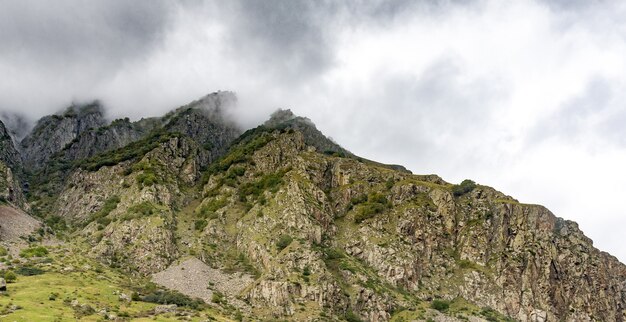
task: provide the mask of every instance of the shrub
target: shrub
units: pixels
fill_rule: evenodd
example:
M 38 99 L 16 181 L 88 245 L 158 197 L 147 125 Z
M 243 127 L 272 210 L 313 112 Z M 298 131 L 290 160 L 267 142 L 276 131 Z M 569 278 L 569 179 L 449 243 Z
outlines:
M 452 189 L 454 196 L 461 196 L 474 190 L 477 186 L 475 182 L 471 180 L 467 179 L 463 181 L 458 185 L 454 185 Z
M 156 209 L 156 208 L 151 202 L 145 201 L 128 208 L 130 212 L 146 216 L 152 215 Z
M 340 250 L 333 248 L 329 248 L 325 250 L 325 255 L 326 259 L 330 260 L 339 259 L 344 257 L 344 255 Z
M 64 219 L 61 217 L 57 215 L 53 215 L 46 217 L 45 222 L 46 225 L 50 227 L 55 231 L 63 231 L 67 229 L 67 225 Z
M 6 248 L 1 246 L 0 247 L 0 256 L 4 256 L 8 255 L 8 252 Z
M 201 231 L 205 229 L 208 224 L 208 222 L 206 220 L 202 219 L 200 220 L 195 221 L 194 227 L 196 229 L 194 230 Z
M 240 189 L 240 197 L 244 198 L 249 195 L 251 195 L 255 198 L 258 198 L 265 190 L 269 190 L 273 192 L 277 191 L 278 186 L 283 183 L 282 177 L 288 170 L 286 171 L 281 171 L 277 173 L 265 175 L 258 180 L 254 182 L 247 183 L 242 185 Z
M 12 283 L 16 281 L 17 280 L 17 276 L 14 272 L 9 270 L 4 273 L 4 279 L 5 279 L 7 283 Z
M 38 257 L 42 257 L 47 255 L 48 251 L 45 247 L 41 246 L 35 246 L 37 247 L 32 247 L 25 249 L 20 252 L 20 256 L 25 258 Z
M 21 266 L 23 267 L 19 267 L 16 271 L 17 274 L 24 276 L 33 276 L 40 275 L 45 273 L 45 271 L 39 268 L 27 266 Z
M 228 200 L 225 198 L 214 198 L 204 205 L 202 206 L 200 211 L 202 216 L 205 217 L 211 213 L 213 213 L 220 209 L 224 207 L 228 204 Z
M 221 292 L 217 291 L 213 292 L 211 300 L 212 302 L 218 304 L 225 303 L 226 301 L 224 296 Z
M 279 239 L 276 244 L 276 246 L 279 252 L 286 248 L 287 247 L 293 242 L 293 238 L 291 236 L 287 235 L 281 235 Z
M 362 322 L 361 318 L 353 312 L 352 311 L 348 311 L 345 316 L 346 321 L 351 322 Z
M 139 187 L 148 187 L 160 182 L 157 178 L 155 173 L 146 171 L 146 172 L 140 174 L 136 177 L 137 183 Z
M 434 299 L 431 305 L 432 308 L 441 312 L 444 312 L 448 310 L 450 305 L 450 302 L 448 301 L 438 299 Z
M 376 193 L 371 193 L 367 198 L 367 202 L 361 204 L 356 215 L 354 219 L 355 223 L 360 223 L 365 220 L 373 217 L 377 214 L 381 213 L 390 206 L 389 202 L 384 195 Z
M 140 298 L 144 302 L 160 304 L 176 304 L 177 306 L 181 306 L 188 307 L 194 309 L 202 308 L 203 304 L 202 300 L 197 299 L 193 299 L 187 296 L 175 291 L 168 291 L 156 290 Z

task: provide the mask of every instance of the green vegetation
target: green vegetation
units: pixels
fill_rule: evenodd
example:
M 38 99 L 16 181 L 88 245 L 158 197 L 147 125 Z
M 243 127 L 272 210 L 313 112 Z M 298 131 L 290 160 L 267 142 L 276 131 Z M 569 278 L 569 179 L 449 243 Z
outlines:
M 44 223 L 48 226 L 54 231 L 59 232 L 64 231 L 68 228 L 67 224 L 63 218 L 57 215 L 51 215 L 46 217 Z
M 104 226 L 108 225 L 111 221 L 110 219 L 106 218 L 111 212 L 117 208 L 117 206 L 121 200 L 118 196 L 113 196 L 107 199 L 101 209 L 97 212 L 91 215 L 89 219 L 86 223 L 87 224 L 91 222 L 95 221 L 99 224 Z M 58 218 L 59 221 L 62 220 L 59 216 Z
M 242 185 L 239 190 L 240 196 L 240 200 L 246 200 L 246 197 L 251 195 L 254 199 L 258 198 L 264 191 L 269 190 L 272 192 L 276 192 L 278 188 L 283 182 L 283 176 L 292 169 L 285 169 L 273 174 L 268 174 L 263 176 L 259 179 L 253 182 L 246 183 Z
M 0 247 L 0 256 L 7 256 L 8 254 L 8 252 L 6 248 L 1 246 Z
M 291 236 L 287 235 L 281 235 L 278 240 L 276 244 L 276 246 L 279 252 L 286 248 L 287 247 L 293 242 L 293 238 Z
M 204 306 L 204 302 L 199 299 L 193 299 L 187 296 L 175 291 L 163 290 L 156 290 L 141 297 L 141 301 L 150 303 L 163 304 L 176 304 L 177 306 L 190 308 L 195 310 L 200 309 Z
M 249 161 L 254 152 L 272 141 L 274 138 L 269 132 L 272 130 L 260 125 L 259 127 L 247 131 L 234 141 L 228 153 L 221 160 L 214 162 L 204 174 L 200 184 L 204 185 L 207 183 L 210 176 L 217 173 L 227 171 L 232 165 Z
M 430 307 L 441 312 L 444 312 L 448 310 L 450 306 L 450 302 L 445 300 L 438 299 L 434 299 Z
M 124 161 L 133 160 L 137 160 L 154 149 L 160 144 L 166 142 L 172 138 L 181 136 L 177 133 L 169 133 L 162 129 L 154 131 L 145 138 L 134 142 L 122 148 L 101 154 L 89 159 L 79 162 L 77 166 L 89 171 L 96 171 L 105 166 L 111 166 L 116 165 Z
M 212 303 L 221 304 L 226 304 L 226 300 L 224 295 L 220 292 L 218 291 L 214 291 L 211 299 Z
M 348 311 L 345 315 L 345 320 L 348 322 L 362 322 L 362 319 L 352 311 Z
M 17 279 L 17 275 L 12 271 L 9 270 L 4 272 L 3 276 L 7 283 L 12 283 L 16 281 Z
M 45 273 L 45 271 L 41 269 L 36 267 L 26 266 L 22 266 L 18 268 L 17 268 L 15 272 L 20 275 L 25 276 L 31 276 L 40 275 Z
M 205 229 L 208 224 L 208 222 L 204 219 L 199 220 L 195 221 L 194 225 L 194 229 L 198 231 L 201 231 Z
M 152 203 L 148 201 L 144 201 L 129 208 L 129 212 L 134 213 L 139 215 L 148 216 L 154 214 L 157 209 Z
M 513 322 L 517 320 L 504 316 L 490 307 L 483 307 L 480 312 L 480 315 L 484 317 L 487 321 L 494 322 L 501 322 L 499 321 L 508 322 Z
M 37 246 L 33 247 L 30 247 L 21 251 L 20 256 L 24 258 L 41 257 L 48 255 L 48 251 L 45 247 L 41 246 Z
M 377 193 L 373 193 L 367 196 L 367 201 L 359 205 L 358 211 L 354 218 L 355 223 L 360 223 L 367 219 L 374 217 L 377 214 L 381 213 L 385 210 L 390 207 L 390 203 L 384 195 Z
M 471 180 L 467 179 L 463 181 L 462 180 L 461 184 L 452 186 L 452 191 L 454 195 L 455 196 L 461 196 L 474 190 L 477 186 L 475 182 Z

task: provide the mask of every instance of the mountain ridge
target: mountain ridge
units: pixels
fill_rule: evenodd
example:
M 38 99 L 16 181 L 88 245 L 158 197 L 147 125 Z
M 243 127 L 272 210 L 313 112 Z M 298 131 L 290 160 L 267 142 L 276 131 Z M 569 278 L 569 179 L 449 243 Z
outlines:
M 223 109 L 237 100 L 230 92 L 213 93 L 160 117 L 134 122 L 123 119 L 111 122 L 101 121 L 102 110 L 92 106 L 82 114 L 80 109 L 66 116 L 45 118 L 36 131 L 52 131 L 52 124 L 63 124 L 58 135 L 29 135 L 22 143 L 29 165 L 38 160 L 41 172 L 26 171 L 29 182 L 28 203 L 62 244 L 84 257 L 140 280 L 189 262 L 184 259 L 193 257 L 216 271 L 203 277 L 207 293 L 199 294 L 224 315 L 252 320 L 259 319 L 378 321 L 428 320 L 523 321 L 586 320 L 623 321 L 626 313 L 626 267 L 610 254 L 597 250 L 575 223 L 555 216 L 543 206 L 524 204 L 494 189 L 467 180 L 455 186 L 434 175 L 415 175 L 398 166 L 385 165 L 357 157 L 319 132 L 312 122 L 287 110 L 278 110 L 263 124 L 244 133 L 223 116 Z M 247 285 L 230 293 L 222 280 L 236 280 Z M 135 289 L 139 303 L 149 295 L 146 289 Z M 63 139 L 52 143 L 33 142 L 47 137 Z M 234 279 L 242 273 L 250 279 Z M 87 115 L 87 122 L 82 122 L 79 115 Z M 198 296 L 197 289 L 188 295 Z

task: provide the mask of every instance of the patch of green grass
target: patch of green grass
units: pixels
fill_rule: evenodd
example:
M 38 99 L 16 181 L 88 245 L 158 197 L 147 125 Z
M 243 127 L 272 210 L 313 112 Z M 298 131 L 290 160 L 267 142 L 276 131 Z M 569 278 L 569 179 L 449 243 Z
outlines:
M 198 231 L 201 231 L 205 229 L 208 224 L 208 222 L 204 219 L 199 220 L 195 221 L 194 225 L 194 229 Z
M 287 235 L 281 235 L 276 243 L 276 246 L 279 252 L 283 250 L 283 249 L 287 247 L 293 242 L 293 238 L 291 236 Z
M 240 198 L 245 200 L 246 197 L 252 195 L 255 199 L 259 197 L 264 191 L 269 190 L 273 192 L 277 191 L 279 185 L 283 184 L 283 176 L 291 169 L 287 169 L 271 174 L 267 174 L 263 176 L 259 179 L 253 182 L 246 183 L 241 185 L 239 192 L 240 194 Z
M 450 302 L 445 300 L 438 299 L 434 299 L 431 304 L 431 308 L 441 312 L 446 312 L 450 307 Z
M 360 204 L 355 215 L 354 220 L 355 223 L 360 223 L 367 219 L 374 217 L 377 214 L 381 213 L 385 210 L 390 207 L 390 203 L 384 195 L 377 193 L 373 193 L 368 196 L 367 202 Z
M 129 212 L 145 216 L 148 216 L 154 214 L 157 209 L 151 202 L 145 201 L 128 208 Z
M 21 251 L 20 256 L 24 258 L 41 257 L 48 255 L 48 249 L 43 246 L 33 246 L 35 247 L 30 247 Z

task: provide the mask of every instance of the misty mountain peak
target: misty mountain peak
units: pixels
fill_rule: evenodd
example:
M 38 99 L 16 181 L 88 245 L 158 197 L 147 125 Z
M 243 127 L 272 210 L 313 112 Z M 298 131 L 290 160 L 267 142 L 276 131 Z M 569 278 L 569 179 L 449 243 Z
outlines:
M 217 91 L 209 94 L 195 101 L 194 101 L 183 107 L 178 110 L 191 108 L 200 110 L 211 115 L 215 116 L 222 115 L 224 111 L 233 106 L 237 103 L 237 97 L 234 92 L 226 91 Z
M 51 156 L 60 151 L 66 146 L 87 130 L 104 126 L 108 123 L 104 117 L 104 111 L 102 106 L 98 100 L 90 103 L 81 105 L 75 104 L 71 105 L 61 113 L 44 117 L 37 122 L 33 130 L 19 143 L 23 154 L 24 165 L 33 169 L 38 169 L 49 160 Z

